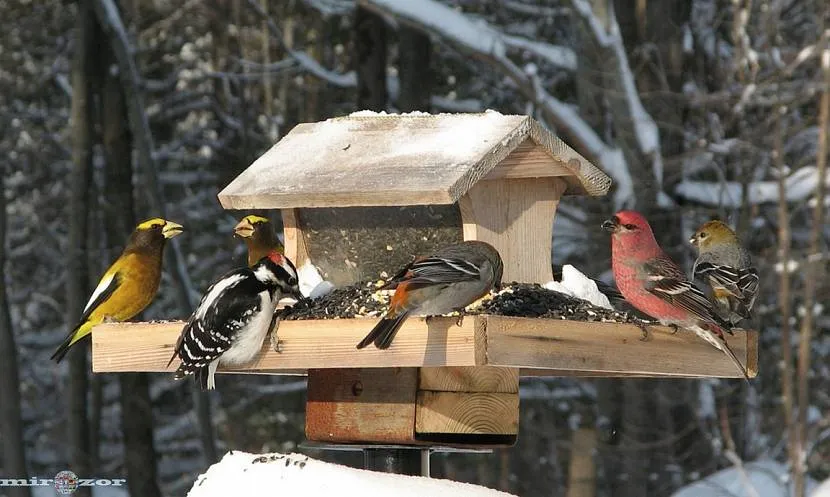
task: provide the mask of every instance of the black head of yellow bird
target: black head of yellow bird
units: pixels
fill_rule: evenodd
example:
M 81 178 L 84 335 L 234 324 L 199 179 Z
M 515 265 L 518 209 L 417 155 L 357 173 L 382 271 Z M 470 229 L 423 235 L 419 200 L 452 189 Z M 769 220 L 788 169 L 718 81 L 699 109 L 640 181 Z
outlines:
M 59 363 L 73 345 L 88 335 L 95 325 L 105 322 L 117 322 L 129 320 L 145 309 L 154 299 L 160 284 L 163 250 L 167 240 L 176 236 L 183 231 L 182 225 L 160 218 L 153 218 L 140 223 L 131 234 L 122 253 L 103 275 L 87 303 L 80 320 L 51 357 Z
M 270 252 L 275 251 L 280 254 L 284 254 L 284 248 L 276 236 L 273 225 L 267 218 L 255 215 L 248 215 L 241 220 L 234 228 L 234 234 L 244 240 L 248 249 L 248 263 L 249 267 L 255 265 L 258 261 L 267 256 Z

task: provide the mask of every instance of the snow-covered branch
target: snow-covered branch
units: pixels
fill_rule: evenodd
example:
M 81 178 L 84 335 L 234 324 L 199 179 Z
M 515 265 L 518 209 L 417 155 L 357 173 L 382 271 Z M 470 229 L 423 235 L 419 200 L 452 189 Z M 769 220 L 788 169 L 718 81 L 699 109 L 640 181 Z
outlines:
M 676 194 L 689 200 L 707 205 L 736 208 L 741 207 L 742 190 L 743 186 L 740 182 L 724 182 L 694 181 L 687 180 L 678 184 L 675 189 Z M 802 202 L 815 192 L 818 181 L 818 170 L 813 166 L 806 166 L 795 171 L 786 180 L 786 198 L 788 202 Z M 748 200 L 750 204 L 773 203 L 779 201 L 779 181 L 762 181 L 750 183 L 748 187 Z M 830 186 L 830 179 L 824 182 Z
M 528 39 L 523 37 L 508 35 L 501 36 L 508 48 L 520 50 L 524 50 L 545 60 L 555 66 L 572 71 L 577 70 L 577 58 L 575 52 L 569 48 Z
M 621 88 L 636 136 L 640 150 L 644 155 L 651 158 L 654 177 L 658 185 L 662 186 L 663 174 L 663 168 L 659 132 L 657 125 L 642 104 L 628 60 L 619 26 L 612 7 L 609 12 L 609 19 L 606 26 L 594 13 L 590 3 L 586 0 L 572 0 L 573 8 L 589 27 L 597 43 L 608 51 L 613 57 L 615 71 L 617 75 L 617 80 Z
M 555 125 L 561 133 L 567 135 L 571 145 L 592 159 L 616 181 L 615 204 L 619 207 L 633 202 L 633 185 L 628 166 L 620 150 L 606 144 L 587 122 L 572 108 L 554 97 L 544 89 L 534 74 L 529 74 L 517 66 L 506 54 L 508 45 L 504 35 L 485 22 L 475 22 L 468 16 L 434 0 L 360 0 L 360 4 L 382 15 L 389 15 L 423 32 L 437 36 L 458 50 L 490 64 L 512 81 L 523 95 L 538 106 L 547 121 Z M 649 137 L 644 134 L 643 139 L 648 144 Z

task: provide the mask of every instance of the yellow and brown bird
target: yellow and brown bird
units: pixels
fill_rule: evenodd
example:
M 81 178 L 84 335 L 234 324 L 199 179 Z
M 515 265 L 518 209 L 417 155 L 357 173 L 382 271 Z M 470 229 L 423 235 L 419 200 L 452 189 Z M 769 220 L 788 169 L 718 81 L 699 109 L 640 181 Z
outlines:
M 275 251 L 280 254 L 284 254 L 284 248 L 277 237 L 274 231 L 273 225 L 267 218 L 255 215 L 248 215 L 241 220 L 234 228 L 234 234 L 245 240 L 248 250 L 248 266 L 252 267 L 261 259 L 273 251 Z
M 85 307 L 79 323 L 69 334 L 50 359 L 60 362 L 73 345 L 88 335 L 94 326 L 103 322 L 116 322 L 129 320 L 147 307 L 156 295 L 160 282 L 163 250 L 167 239 L 175 237 L 183 231 L 183 227 L 179 224 L 159 218 L 153 218 L 138 224 L 130 236 L 122 253 L 103 275 Z
M 693 266 L 693 278 L 702 282 L 720 317 L 736 326 L 741 320 L 751 318 L 751 311 L 757 296 L 759 287 L 759 275 L 753 265 L 749 251 L 742 245 L 735 232 L 726 224 L 716 219 L 705 223 L 699 227 L 689 241 L 697 250 L 699 255 Z

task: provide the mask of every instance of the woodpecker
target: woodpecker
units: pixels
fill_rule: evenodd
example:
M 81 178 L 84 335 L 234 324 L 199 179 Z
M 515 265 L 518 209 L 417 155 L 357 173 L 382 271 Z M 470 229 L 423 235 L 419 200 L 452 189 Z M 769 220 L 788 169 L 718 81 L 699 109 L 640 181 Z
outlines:
M 253 360 L 261 349 L 265 338 L 272 326 L 277 303 L 284 294 L 292 295 L 301 300 L 296 269 L 291 261 L 276 251 L 272 251 L 251 267 L 239 268 L 228 272 L 215 281 L 208 289 L 183 329 L 168 365 L 178 356 L 182 362 L 173 377 L 178 380 L 193 373 L 202 390 L 215 390 L 214 374 L 219 365 L 241 366 Z

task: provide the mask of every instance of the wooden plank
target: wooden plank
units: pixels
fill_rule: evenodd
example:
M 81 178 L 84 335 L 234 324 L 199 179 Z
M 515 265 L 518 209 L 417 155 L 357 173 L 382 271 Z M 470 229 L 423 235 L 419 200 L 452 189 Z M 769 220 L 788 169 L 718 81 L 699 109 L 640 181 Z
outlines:
M 495 435 L 514 435 L 518 434 L 519 406 L 519 393 L 471 393 L 419 391 L 417 397 L 417 405 L 415 429 L 416 433 L 425 433 Z
M 554 158 L 532 140 L 526 139 L 502 161 L 496 165 L 482 180 L 491 180 L 513 178 L 537 178 L 555 176 L 572 176 L 573 172 L 560 161 Z
M 372 327 L 376 319 L 355 319 L 300 321 L 282 321 L 279 332 L 284 347 L 282 353 L 273 352 L 266 342 L 261 356 L 251 365 L 230 372 L 301 374 L 306 370 L 315 368 L 406 367 L 448 367 L 487 365 L 522 369 L 521 375 L 624 377 L 739 377 L 738 372 L 724 354 L 703 342 L 691 333 L 682 330 L 674 335 L 666 327 L 651 327 L 650 341 L 640 341 L 641 333 L 638 327 L 614 323 L 593 323 L 494 316 L 469 316 L 457 327 L 455 318 L 434 318 L 427 327 L 423 318 L 410 318 L 403 326 L 391 348 L 383 351 L 371 347 L 358 351 L 353 347 Z M 178 366 L 178 360 L 166 367 L 183 324 L 179 321 L 160 323 L 113 323 L 96 326 L 92 334 L 93 372 L 173 372 Z M 747 366 L 751 377 L 757 374 L 758 332 L 737 330 L 729 339 L 730 346 Z M 447 381 L 427 378 L 428 385 Z
M 565 164 L 577 181 L 570 182 L 567 193 L 601 195 L 608 191 L 610 178 L 530 117 L 502 115 L 494 112 L 476 114 L 406 115 L 357 115 L 298 125 L 219 193 L 219 201 L 225 209 L 419 205 L 430 204 L 447 204 L 455 202 L 529 137 L 560 164 Z M 550 167 L 546 176 L 564 174 L 562 168 Z M 408 181 L 399 181 L 403 173 Z
M 641 331 L 637 326 L 614 323 L 596 323 L 488 316 L 487 325 L 487 358 L 490 365 L 615 373 L 641 374 L 653 376 L 689 376 L 737 378 L 742 376 L 726 356 L 689 332 L 682 330 L 673 335 L 668 327 L 650 327 L 649 341 L 640 341 Z M 758 340 L 755 332 L 736 331 L 728 340 L 731 348 L 744 364 L 757 364 L 757 359 L 749 359 L 753 349 L 751 343 Z M 750 376 L 757 375 L 757 367 L 748 369 Z
M 432 318 L 427 326 L 424 318 L 410 318 L 402 326 L 392 347 L 386 350 L 380 350 L 373 347 L 358 350 L 354 347 L 377 322 L 376 318 L 302 321 L 281 321 L 278 335 L 283 345 L 283 353 L 271 351 L 269 339 L 263 346 L 263 353 L 250 365 L 240 370 L 266 370 L 327 368 L 382 367 L 458 366 L 476 366 L 476 350 L 484 351 L 484 336 L 479 332 L 477 340 L 476 328 L 483 329 L 483 317 L 468 317 L 457 327 L 455 318 Z M 114 323 L 99 325 L 93 331 L 93 372 L 153 372 L 174 371 L 178 366 L 178 358 L 166 369 L 184 322 L 167 322 L 163 323 Z M 219 372 L 228 372 L 220 367 Z
M 300 226 L 299 217 L 299 209 L 281 209 L 283 223 L 285 255 L 292 261 L 298 269 L 309 260 L 309 255 L 305 240 Z
M 485 366 L 476 367 L 459 367 L 419 368 L 419 391 L 471 392 L 514 393 L 518 392 L 519 372 L 518 368 L 505 368 Z
M 309 440 L 328 443 L 337 442 L 413 443 L 416 406 L 417 368 L 374 368 L 370 369 L 313 369 L 309 371 L 308 394 L 306 409 L 306 436 Z
M 459 202 L 463 223 L 464 240 L 480 240 L 492 244 L 500 253 L 504 263 L 503 281 L 508 282 L 514 281 L 543 284 L 552 280 L 551 255 L 551 243 L 554 217 L 559 200 L 566 184 L 559 178 L 528 178 L 494 181 L 480 181 Z

